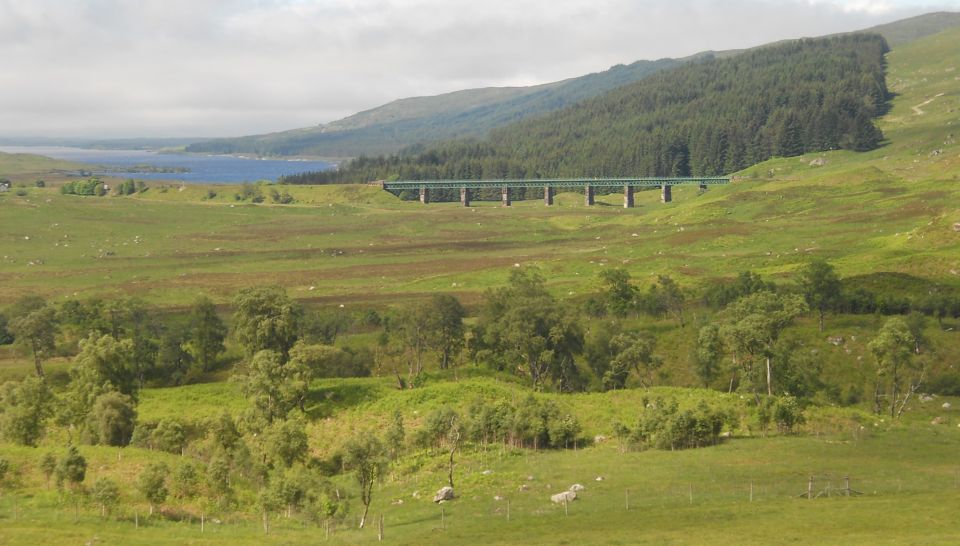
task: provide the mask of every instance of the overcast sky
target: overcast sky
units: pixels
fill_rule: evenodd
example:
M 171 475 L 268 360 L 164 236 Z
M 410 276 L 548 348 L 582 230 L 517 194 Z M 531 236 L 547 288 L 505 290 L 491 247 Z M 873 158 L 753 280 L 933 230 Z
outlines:
M 960 0 L 471 0 L 0 0 L 0 136 L 101 137 L 165 136 L 233 136 L 302 127 L 330 121 L 400 98 L 435 94 L 473 87 L 527 85 L 559 80 L 642 59 L 685 56 L 699 51 L 748 47 L 780 39 L 850 31 L 935 10 L 960 11 Z

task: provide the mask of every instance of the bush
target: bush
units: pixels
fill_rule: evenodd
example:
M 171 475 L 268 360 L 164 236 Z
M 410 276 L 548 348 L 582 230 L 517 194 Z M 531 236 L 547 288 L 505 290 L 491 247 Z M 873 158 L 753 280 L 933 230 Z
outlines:
M 720 435 L 726 416 L 725 412 L 710 407 L 702 400 L 694 410 L 680 410 L 676 400 L 665 401 L 657 400 L 640 417 L 637 427 L 631 435 L 631 440 L 644 448 L 667 449 L 673 450 L 678 449 L 696 448 L 719 443 Z
M 565 412 L 553 401 L 543 402 L 531 395 L 515 407 L 512 403 L 504 402 L 491 403 L 479 400 L 473 403 L 467 413 L 466 434 L 471 441 L 484 443 L 493 442 L 501 442 L 520 447 L 545 448 L 566 448 L 579 443 L 582 429 L 576 416 Z
M 129 444 L 132 438 L 137 415 L 132 398 L 128 396 L 115 391 L 111 391 L 101 395 L 95 400 L 89 427 L 96 443 L 114 446 L 124 446 Z
M 60 189 L 62 194 L 73 195 L 98 196 L 102 196 L 106 194 L 102 181 L 98 178 L 93 177 L 85 180 L 70 181 L 63 184 Z
M 150 504 L 150 510 L 152 515 L 155 506 L 163 503 L 167 499 L 168 491 L 166 484 L 166 477 L 169 472 L 168 467 L 163 463 L 158 463 L 154 462 L 147 465 L 138 477 L 137 484 L 137 488 Z
M 179 421 L 171 419 L 166 419 L 159 422 L 151 435 L 151 443 L 154 448 L 176 454 L 180 454 L 185 446 L 186 442 L 186 437 L 183 426 Z

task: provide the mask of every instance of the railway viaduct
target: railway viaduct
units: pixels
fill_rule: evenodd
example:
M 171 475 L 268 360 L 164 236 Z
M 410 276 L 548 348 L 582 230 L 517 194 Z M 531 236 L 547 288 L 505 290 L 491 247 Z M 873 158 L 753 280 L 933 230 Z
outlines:
M 431 191 L 437 189 L 459 189 L 461 206 L 470 206 L 473 190 L 490 189 L 500 189 L 501 206 L 511 206 L 510 190 L 516 188 L 542 188 L 544 203 L 548 206 L 553 205 L 555 193 L 558 188 L 583 188 L 585 205 L 589 206 L 594 204 L 595 189 L 613 187 L 622 188 L 624 197 L 623 206 L 628 209 L 634 207 L 634 192 L 636 188 L 659 187 L 661 191 L 661 202 L 667 203 L 672 200 L 672 185 L 698 185 L 701 190 L 706 190 L 708 186 L 727 184 L 731 181 L 730 177 L 653 177 L 651 178 L 593 178 L 490 180 L 445 180 L 423 181 L 408 180 L 396 181 L 376 181 L 384 190 L 393 191 L 413 190 L 419 192 L 420 201 L 425 204 L 430 202 Z

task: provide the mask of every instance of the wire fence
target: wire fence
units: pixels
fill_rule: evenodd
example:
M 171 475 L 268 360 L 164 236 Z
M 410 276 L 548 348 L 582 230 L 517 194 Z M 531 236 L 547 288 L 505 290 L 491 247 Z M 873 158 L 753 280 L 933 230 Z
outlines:
M 621 487 L 606 480 L 585 483 L 577 501 L 551 503 L 549 494 L 558 492 L 546 484 L 524 486 L 493 496 L 487 501 L 437 506 L 425 515 L 422 506 L 409 512 L 400 507 L 392 507 L 386 519 L 382 511 L 371 511 L 368 520 L 371 531 L 381 538 L 389 534 L 389 526 L 422 526 L 426 529 L 438 529 L 453 525 L 469 510 L 471 517 L 487 518 L 491 521 L 516 521 L 525 518 L 551 518 L 575 515 L 608 514 L 612 511 L 648 511 L 684 507 L 717 507 L 748 503 L 816 502 L 821 499 L 842 498 L 856 499 L 881 496 L 927 494 L 960 489 L 960 467 L 951 471 L 922 471 L 909 475 L 866 475 L 831 473 L 807 475 L 799 472 L 791 475 L 759 479 L 719 477 L 713 479 L 677 480 L 649 483 L 642 487 Z M 96 525 L 110 524 L 134 529 L 156 527 L 160 521 L 170 523 L 171 513 L 177 514 L 175 525 L 199 533 L 243 535 L 310 529 L 312 534 L 328 538 L 358 527 L 359 515 L 353 513 L 344 519 L 317 522 L 278 513 L 258 514 L 236 512 L 224 515 L 177 511 L 172 504 L 163 518 L 151 516 L 142 508 L 116 507 L 105 519 L 95 504 L 88 501 L 76 504 L 67 499 L 56 506 L 41 505 L 36 498 L 7 491 L 0 494 L 0 521 L 13 522 L 35 519 L 40 514 L 53 525 L 82 523 Z

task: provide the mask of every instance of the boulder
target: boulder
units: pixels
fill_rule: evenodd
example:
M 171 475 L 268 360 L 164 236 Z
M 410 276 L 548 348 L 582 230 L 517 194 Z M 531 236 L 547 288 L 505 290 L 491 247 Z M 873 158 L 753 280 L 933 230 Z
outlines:
M 947 402 L 946 402 L 942 404 L 942 408 L 945 409 L 949 409 L 952 407 L 951 403 Z
M 568 491 L 575 492 L 580 492 L 585 490 L 586 488 L 582 485 L 578 483 L 575 483 L 568 488 Z
M 566 491 L 553 495 L 550 498 L 551 502 L 558 504 L 561 504 L 575 500 L 577 496 L 576 492 L 572 491 Z
M 594 443 L 596 444 L 600 444 L 604 443 L 607 439 L 607 437 L 603 435 L 598 435 L 594 437 Z
M 433 502 L 438 503 L 451 500 L 455 497 L 453 487 L 445 486 L 438 490 L 433 499 Z

